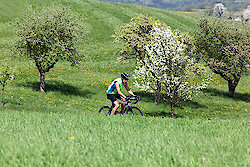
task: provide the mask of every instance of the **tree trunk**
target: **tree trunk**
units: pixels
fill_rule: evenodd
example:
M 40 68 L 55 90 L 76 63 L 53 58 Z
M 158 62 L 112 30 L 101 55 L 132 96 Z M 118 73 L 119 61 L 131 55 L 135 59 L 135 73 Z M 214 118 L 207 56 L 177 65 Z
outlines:
M 156 91 L 155 96 L 155 103 L 158 104 L 160 100 L 160 95 L 159 91 Z
M 235 83 L 234 85 L 232 81 L 228 81 L 229 94 L 227 95 L 230 97 L 234 97 L 235 95 L 235 90 L 236 86 Z
M 160 99 L 161 88 L 161 84 L 160 86 L 159 81 L 157 81 L 157 86 L 155 94 L 155 103 L 159 103 Z
M 45 72 L 41 71 L 40 72 L 40 90 L 41 92 L 45 92 Z
M 171 102 L 171 118 L 173 118 L 174 114 L 174 102 Z
M 232 80 L 228 80 L 228 84 L 229 92 L 228 96 L 230 97 L 234 97 L 235 95 L 235 91 L 236 87 L 238 84 L 240 79 L 240 75 L 239 74 L 237 78 L 236 76 L 234 81 Z
M 2 106 L 2 102 L 3 98 L 4 86 L 6 85 L 3 84 L 1 95 L 0 104 L 0 106 Z

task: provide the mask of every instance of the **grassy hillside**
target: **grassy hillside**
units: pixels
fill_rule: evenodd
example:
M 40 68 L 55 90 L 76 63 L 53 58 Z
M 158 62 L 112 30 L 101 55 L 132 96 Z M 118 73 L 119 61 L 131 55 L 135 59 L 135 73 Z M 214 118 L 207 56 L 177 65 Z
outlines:
M 108 117 L 96 114 L 100 107 L 111 103 L 106 98 L 105 90 L 113 79 L 119 77 L 122 72 L 133 74 L 134 62 L 123 64 L 117 63 L 115 54 L 120 45 L 113 43 L 113 37 L 116 27 L 128 23 L 137 12 L 153 16 L 176 29 L 193 34 L 196 29 L 195 21 L 200 17 L 194 13 L 169 11 L 124 4 L 116 4 L 91 0 L 44 0 L 40 1 L 30 0 L 25 2 L 13 0 L 6 0 L 0 2 L 0 62 L 10 55 L 11 42 L 15 39 L 14 28 L 9 24 L 15 19 L 22 17 L 26 7 L 30 5 L 37 7 L 44 5 L 59 5 L 70 6 L 73 12 L 79 13 L 84 18 L 87 33 L 86 38 L 86 45 L 79 45 L 86 51 L 86 59 L 77 67 L 71 68 L 67 62 L 59 62 L 46 76 L 46 93 L 39 93 L 39 74 L 34 64 L 28 60 L 18 57 L 11 59 L 11 64 L 17 68 L 18 73 L 14 82 L 6 87 L 3 100 L 4 106 L 0 107 L 0 166 L 129 166 L 241 166 L 247 166 L 249 162 L 249 124 L 250 96 L 249 75 L 243 75 L 236 90 L 236 98 L 227 98 L 227 82 L 216 75 L 213 76 L 213 81 L 200 97 L 191 102 L 187 102 L 176 108 L 176 119 L 168 118 L 170 107 L 169 103 L 162 101 L 159 105 L 154 104 L 154 99 L 151 95 L 141 92 L 132 85 L 134 78 L 129 81 L 132 91 L 141 96 L 142 101 L 137 105 L 144 113 L 148 113 L 146 117 L 138 118 L 123 116 Z
M 153 16 L 169 25 L 174 29 L 179 29 L 182 31 L 192 34 L 196 29 L 195 21 L 200 17 L 194 13 L 172 12 L 158 9 L 122 4 L 118 4 L 96 1 L 73 0 L 55 1 L 48 0 L 38 1 L 34 1 L 30 0 L 25 3 L 20 1 L 8 0 L 1 3 L 0 17 L 1 19 L 0 57 L 3 61 L 5 57 L 10 55 L 10 46 L 9 42 L 15 39 L 14 29 L 10 24 L 14 19 L 18 19 L 25 12 L 25 8 L 30 5 L 38 8 L 44 5 L 59 5 L 71 6 L 72 12 L 77 12 L 84 18 L 87 33 L 85 46 L 78 47 L 84 47 L 86 54 L 86 59 L 82 64 L 76 68 L 72 68 L 66 63 L 62 62 L 58 64 L 50 72 L 46 74 L 46 85 L 48 92 L 45 94 L 41 94 L 37 91 L 39 83 L 39 74 L 34 64 L 24 59 L 20 58 L 13 59 L 13 64 L 18 70 L 18 74 L 15 82 L 7 87 L 4 96 L 4 101 L 6 109 L 15 109 L 40 110 L 40 106 L 53 110 L 58 110 L 58 107 L 65 107 L 69 101 L 76 101 L 71 103 L 75 103 L 80 104 L 69 107 L 74 110 L 85 108 L 87 100 L 98 102 L 91 104 L 97 110 L 98 107 L 107 102 L 105 99 L 105 90 L 112 79 L 119 76 L 121 72 L 126 71 L 132 75 L 135 63 L 122 65 L 116 62 L 116 51 L 120 46 L 113 43 L 113 34 L 118 26 L 128 23 L 133 16 L 137 13 L 142 13 Z M 199 112 L 194 116 L 211 115 L 224 111 L 241 110 L 244 112 L 234 114 L 238 116 L 241 115 L 246 116 L 246 110 L 249 106 L 249 84 L 248 86 L 249 77 L 244 76 L 236 89 L 237 95 L 236 99 L 227 98 L 227 83 L 218 76 L 214 76 L 214 81 L 203 95 L 203 97 L 192 103 L 184 104 L 185 108 L 181 107 L 176 111 L 188 111 L 181 114 L 193 116 L 187 112 Z M 141 94 L 145 97 L 143 105 L 146 112 L 156 111 L 160 113 L 169 111 L 165 103 L 160 104 L 151 108 L 153 97 Z M 51 102 L 47 103 L 48 101 L 43 105 L 46 98 L 55 99 Z M 54 101 L 58 106 L 57 108 L 49 107 L 50 104 L 54 105 Z M 66 99 L 61 102 L 57 104 L 59 99 Z M 129 84 L 135 89 L 132 85 L 133 78 Z M 213 114 L 205 111 L 210 110 Z M 214 103 L 219 103 L 219 105 L 214 105 Z
M 72 11 L 78 13 L 85 18 L 86 27 L 88 44 L 86 45 L 87 49 L 87 54 L 91 56 L 99 56 L 105 54 L 105 52 L 92 52 L 98 48 L 105 48 L 109 51 L 112 51 L 115 47 L 113 43 L 112 35 L 114 34 L 116 27 L 129 22 L 132 17 L 137 13 L 141 13 L 149 15 L 154 16 L 158 19 L 165 22 L 173 28 L 178 29 L 192 33 L 195 29 L 195 25 L 194 21 L 199 17 L 193 13 L 175 12 L 166 11 L 157 9 L 148 8 L 137 6 L 104 2 L 97 1 L 93 0 L 89 1 L 81 0 L 69 0 L 55 1 L 52 0 L 34 1 L 31 0 L 24 2 L 12 0 L 5 1 L 1 2 L 0 7 L 1 40 L 0 47 L 2 48 L 13 36 L 13 32 L 7 23 L 22 16 L 25 11 L 25 7 L 32 5 L 34 7 L 39 7 L 45 5 L 57 4 L 61 4 L 67 6 L 71 6 Z M 107 55 L 103 56 L 106 57 Z

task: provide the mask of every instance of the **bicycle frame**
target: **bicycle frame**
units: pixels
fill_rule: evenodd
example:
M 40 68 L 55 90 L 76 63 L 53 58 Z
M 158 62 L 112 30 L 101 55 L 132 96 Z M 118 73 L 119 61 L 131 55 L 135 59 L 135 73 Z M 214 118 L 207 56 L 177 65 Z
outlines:
M 115 110 L 117 111 L 113 114 L 122 114 L 122 115 L 126 113 L 127 115 L 130 112 L 134 115 L 139 112 L 141 116 L 142 115 L 143 116 L 144 115 L 141 110 L 137 107 L 136 106 L 132 106 L 131 103 L 134 104 L 136 104 L 139 100 L 140 102 L 140 98 L 138 97 L 129 97 L 127 101 L 125 102 L 121 102 L 118 104 L 125 104 L 124 110 L 123 112 Z M 104 108 L 108 109 L 108 111 L 106 115 L 110 115 L 115 105 L 114 104 L 113 102 L 111 106 L 104 106 L 97 112 L 100 113 L 104 110 L 106 109 Z M 136 101 L 132 103 L 131 100 L 135 100 Z
M 117 113 L 120 114 L 124 114 L 126 110 L 129 110 L 127 109 L 131 108 L 131 104 L 130 106 L 131 102 L 130 100 L 137 100 L 132 104 L 135 104 L 139 102 L 140 100 L 140 98 L 130 97 L 128 101 L 124 102 L 119 102 L 119 104 L 125 104 L 123 113 L 120 111 L 121 112 L 117 111 L 114 113 L 117 114 Z M 113 102 L 112 105 L 110 107 L 110 114 L 115 105 L 114 104 Z

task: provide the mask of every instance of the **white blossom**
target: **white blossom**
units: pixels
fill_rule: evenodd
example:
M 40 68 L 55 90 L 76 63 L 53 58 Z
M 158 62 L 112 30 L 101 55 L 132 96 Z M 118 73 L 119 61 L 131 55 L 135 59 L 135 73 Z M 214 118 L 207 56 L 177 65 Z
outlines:
M 214 12 L 216 16 L 221 17 L 227 10 L 227 9 L 222 3 L 218 3 L 214 5 L 213 12 Z
M 243 16 L 243 17 L 245 21 L 249 21 L 250 19 L 250 7 L 249 5 L 245 11 L 244 9 Z

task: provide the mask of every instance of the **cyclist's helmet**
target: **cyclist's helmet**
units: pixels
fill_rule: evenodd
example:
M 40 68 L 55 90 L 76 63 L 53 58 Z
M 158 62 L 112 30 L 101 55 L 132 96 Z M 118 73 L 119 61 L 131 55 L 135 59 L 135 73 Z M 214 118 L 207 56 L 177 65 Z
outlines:
M 130 75 L 126 73 L 122 73 L 121 76 L 123 79 L 129 80 L 130 76 Z

